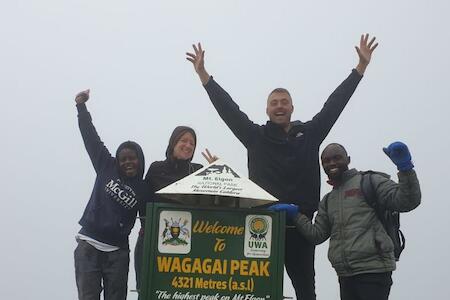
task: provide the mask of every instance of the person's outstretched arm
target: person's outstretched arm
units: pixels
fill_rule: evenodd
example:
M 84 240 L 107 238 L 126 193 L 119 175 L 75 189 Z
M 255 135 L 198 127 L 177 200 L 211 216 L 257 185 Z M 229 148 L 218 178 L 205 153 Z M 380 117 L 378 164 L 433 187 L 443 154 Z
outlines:
M 331 224 L 328 215 L 326 203 L 328 200 L 326 195 L 323 200 L 320 202 L 318 212 L 316 216 L 313 224 L 309 218 L 305 215 L 301 213 L 301 210 L 298 205 L 292 204 L 281 203 L 273 205 L 268 208 L 269 210 L 278 211 L 285 211 L 287 219 L 289 222 L 294 224 L 299 232 L 307 239 L 312 243 L 316 245 L 322 243 L 327 240 L 330 236 L 331 232 Z
M 89 99 L 90 90 L 88 89 L 77 94 L 75 99 L 76 105 L 78 112 L 78 121 L 80 130 L 86 149 L 94 167 L 97 172 L 103 168 L 112 160 L 112 156 L 101 140 L 92 122 L 91 116 L 86 107 L 86 103 Z
M 323 141 L 340 115 L 356 89 L 371 60 L 373 52 L 377 47 L 379 43 L 375 43 L 375 36 L 369 42 L 369 34 L 364 35 L 361 35 L 359 47 L 355 45 L 355 48 L 359 58 L 357 66 L 353 69 L 351 73 L 335 90 L 329 97 L 320 112 L 312 119 L 311 124 L 316 133 L 315 135 L 319 144 Z
M 259 126 L 253 123 L 244 112 L 241 111 L 238 105 L 234 102 L 229 94 L 218 84 L 214 80 L 205 69 L 204 62 L 205 51 L 202 48 L 201 44 L 199 42 L 198 45 L 193 45 L 194 53 L 186 53 L 188 61 L 192 62 L 193 66 L 209 96 L 212 103 L 220 116 L 238 139 L 246 146 L 250 144 L 253 136 L 254 132 Z
M 377 202 L 388 209 L 403 212 L 411 211 L 419 205 L 421 201 L 421 192 L 419 183 L 408 147 L 403 142 L 394 142 L 387 147 L 382 149 L 397 167 L 398 171 L 398 184 L 391 180 L 375 174 L 372 180 L 377 196 Z

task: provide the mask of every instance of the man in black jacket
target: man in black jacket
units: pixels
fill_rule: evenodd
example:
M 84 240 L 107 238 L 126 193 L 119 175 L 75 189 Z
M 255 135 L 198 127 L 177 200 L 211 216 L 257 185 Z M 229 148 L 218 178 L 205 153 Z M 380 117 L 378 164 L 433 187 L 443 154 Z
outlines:
M 196 71 L 214 106 L 223 120 L 247 149 L 249 174 L 250 179 L 276 197 L 282 202 L 299 204 L 307 215 L 311 217 L 317 209 L 320 198 L 320 181 L 319 150 L 320 145 L 329 132 L 352 95 L 363 75 L 370 61 L 373 52 L 378 44 L 366 34 L 361 36 L 359 47 L 355 47 L 359 57 L 359 61 L 357 66 L 329 97 L 321 111 L 308 122 L 291 121 L 291 116 L 294 108 L 290 94 L 286 89 L 277 88 L 268 95 L 266 112 L 270 120 L 264 125 L 254 124 L 232 99 L 228 93 L 217 84 L 204 68 L 204 51 L 200 44 L 193 45 L 194 53 L 186 53 L 187 59 L 192 62 Z M 292 281 L 298 299 L 315 299 L 314 280 L 314 246 L 294 230 L 288 230 L 286 234 L 286 246 L 285 261 L 286 269 Z

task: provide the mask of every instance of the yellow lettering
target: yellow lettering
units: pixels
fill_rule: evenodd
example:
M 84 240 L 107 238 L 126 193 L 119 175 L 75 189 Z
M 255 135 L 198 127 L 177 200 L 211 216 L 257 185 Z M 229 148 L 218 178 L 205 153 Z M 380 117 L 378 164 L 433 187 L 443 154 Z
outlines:
M 181 272 L 181 266 L 179 257 L 174 257 L 172 263 L 171 267 L 170 272 Z
M 226 247 L 225 240 L 226 239 L 222 239 L 216 238 L 216 242 L 214 248 L 214 252 L 220 252 L 224 251 L 225 247 Z
M 158 272 L 169 272 L 170 267 L 172 259 L 172 257 L 162 257 L 158 256 L 157 258 Z
M 157 256 L 157 268 L 158 272 L 170 273 L 201 274 L 211 274 L 228 275 L 228 270 L 230 275 L 238 274 L 241 276 L 262 276 L 269 277 L 270 275 L 269 269 L 270 265 L 270 261 L 250 260 L 226 260 L 207 258 L 194 258 L 186 257 L 181 259 L 180 257 L 173 257 Z
M 230 270 L 230 274 L 233 275 L 234 275 L 234 273 L 238 270 L 239 270 L 240 265 L 238 260 L 231 260 Z
M 182 261 L 181 266 L 182 272 L 186 273 L 190 273 L 191 271 L 191 258 L 184 258 Z
M 222 268 L 222 264 L 220 260 L 216 259 L 215 261 L 214 259 L 214 263 L 212 269 L 212 274 L 224 274 Z
M 204 274 L 211 274 L 211 264 L 212 260 L 209 258 L 207 258 L 203 260 L 202 265 L 202 269 Z
M 257 261 L 251 261 L 248 275 L 251 276 L 259 276 L 259 266 Z
M 201 233 L 202 231 L 202 229 L 204 225 L 204 221 L 196 221 L 193 228 L 193 232 L 196 233 Z
M 197 273 L 201 274 L 202 272 L 202 267 L 200 258 L 195 258 L 193 262 L 192 271 L 192 273 Z
M 264 276 L 269 277 L 269 270 L 268 270 L 270 263 L 270 261 L 260 261 L 259 276 Z
M 248 267 L 249 261 L 245 260 L 242 260 L 241 263 L 240 271 L 240 275 L 244 276 L 248 276 Z
M 196 277 L 195 280 L 195 288 L 203 288 L 203 282 L 204 282 L 203 278 Z
M 227 274 L 227 260 L 223 260 L 223 269 L 222 274 Z
M 196 233 L 216 234 L 237 235 L 243 235 L 244 233 L 244 227 L 242 226 L 234 226 L 222 225 L 217 221 L 212 224 L 208 221 L 201 220 L 197 220 L 194 224 L 193 228 L 193 232 Z

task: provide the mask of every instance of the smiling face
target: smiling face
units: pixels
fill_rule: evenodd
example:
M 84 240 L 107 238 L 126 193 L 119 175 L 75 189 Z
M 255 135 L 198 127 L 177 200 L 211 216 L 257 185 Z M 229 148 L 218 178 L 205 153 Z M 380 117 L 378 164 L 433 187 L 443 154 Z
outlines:
M 347 154 L 346 150 L 341 145 L 337 144 L 331 144 L 326 147 L 322 153 L 321 158 L 322 165 L 325 172 L 331 180 L 339 181 L 342 177 L 343 173 L 348 170 L 348 166 L 350 162 L 350 158 Z
M 133 149 L 128 148 L 124 148 L 119 152 L 118 156 L 119 168 L 121 173 L 127 177 L 135 177 L 137 174 L 139 166 L 139 160 L 136 151 Z
M 283 127 L 286 131 L 289 129 L 291 117 L 294 108 L 292 104 L 292 100 L 288 92 L 280 91 L 276 90 L 270 94 L 267 101 L 267 105 L 266 112 L 270 120 L 270 121 Z
M 176 144 L 175 145 L 173 151 L 173 157 L 177 159 L 184 160 L 190 160 L 192 157 L 194 153 L 195 147 L 195 140 L 193 135 L 189 132 L 185 132 L 180 138 Z

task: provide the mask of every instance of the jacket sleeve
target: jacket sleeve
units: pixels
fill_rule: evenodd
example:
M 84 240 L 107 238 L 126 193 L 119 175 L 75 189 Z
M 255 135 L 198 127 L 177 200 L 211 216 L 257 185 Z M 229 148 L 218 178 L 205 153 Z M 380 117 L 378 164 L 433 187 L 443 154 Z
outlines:
M 307 239 L 312 243 L 317 245 L 322 243 L 327 240 L 330 236 L 331 232 L 331 226 L 330 221 L 328 217 L 326 201 L 327 203 L 328 198 L 326 195 L 323 200 L 320 202 L 318 211 L 313 224 L 308 217 L 300 213 L 295 220 L 295 225 L 298 231 Z
M 419 182 L 415 171 L 413 170 L 403 172 L 399 172 L 398 175 L 399 182 L 398 184 L 391 180 L 382 176 L 375 174 L 373 176 L 373 183 L 376 193 L 378 203 L 387 209 L 402 212 L 407 212 L 412 210 L 420 204 L 421 200 L 421 192 Z
M 233 101 L 231 97 L 220 85 L 216 83 L 212 77 L 211 77 L 204 87 L 206 90 L 212 103 L 222 119 L 231 130 L 236 137 L 247 147 L 252 142 L 253 134 L 258 130 L 259 126 L 253 123 L 244 112 L 242 112 L 237 104 Z
M 87 109 L 86 104 L 77 104 L 78 116 L 78 121 L 81 134 L 87 151 L 95 170 L 97 173 L 104 168 L 110 163 L 114 160 L 110 153 L 101 140 L 92 122 L 91 116 Z
M 351 73 L 335 90 L 328 98 L 320 112 L 316 114 L 310 122 L 309 122 L 315 137 L 318 144 L 322 143 L 342 112 L 348 102 L 356 89 L 362 77 L 354 68 Z

